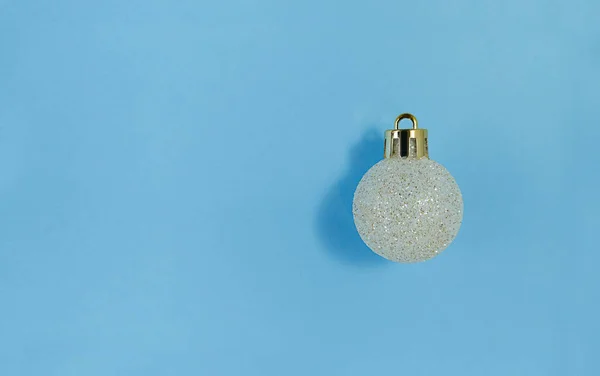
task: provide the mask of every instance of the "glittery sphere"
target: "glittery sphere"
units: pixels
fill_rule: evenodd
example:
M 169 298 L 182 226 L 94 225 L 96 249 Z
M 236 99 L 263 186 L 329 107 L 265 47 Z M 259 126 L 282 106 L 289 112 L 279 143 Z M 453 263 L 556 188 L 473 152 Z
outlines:
M 428 260 L 443 251 L 453 240 L 459 231 L 463 214 L 463 204 L 461 192 L 453 177 L 443 166 L 428 158 L 418 159 L 391 157 L 378 162 L 362 178 L 354 194 L 353 211 L 355 225 L 362 239 L 374 252 L 391 261 L 409 263 Z

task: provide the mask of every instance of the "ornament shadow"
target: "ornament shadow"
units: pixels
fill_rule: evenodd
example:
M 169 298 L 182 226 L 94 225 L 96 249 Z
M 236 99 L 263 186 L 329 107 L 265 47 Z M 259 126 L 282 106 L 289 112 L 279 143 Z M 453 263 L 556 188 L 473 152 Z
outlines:
M 381 135 L 376 129 L 370 129 L 363 134 L 359 142 L 350 149 L 350 163 L 343 176 L 331 187 L 323 198 L 318 210 L 315 221 L 317 235 L 327 251 L 333 257 L 344 263 L 359 266 L 381 266 L 387 264 L 386 260 L 372 252 L 364 243 L 357 232 L 354 223 L 352 212 L 352 202 L 355 189 L 363 175 L 376 163 L 382 159 L 383 149 Z

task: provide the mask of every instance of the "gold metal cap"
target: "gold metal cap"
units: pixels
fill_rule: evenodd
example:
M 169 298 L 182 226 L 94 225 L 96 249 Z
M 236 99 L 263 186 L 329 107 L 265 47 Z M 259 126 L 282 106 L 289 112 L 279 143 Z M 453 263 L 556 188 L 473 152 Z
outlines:
M 403 113 L 396 118 L 394 128 L 395 129 L 385 130 L 384 158 L 389 158 L 394 156 L 419 159 L 429 157 L 428 152 L 428 145 L 427 140 L 428 134 L 427 129 L 419 129 L 417 120 L 414 115 L 407 113 Z M 412 123 L 412 129 L 399 129 L 399 122 L 404 119 L 410 119 Z

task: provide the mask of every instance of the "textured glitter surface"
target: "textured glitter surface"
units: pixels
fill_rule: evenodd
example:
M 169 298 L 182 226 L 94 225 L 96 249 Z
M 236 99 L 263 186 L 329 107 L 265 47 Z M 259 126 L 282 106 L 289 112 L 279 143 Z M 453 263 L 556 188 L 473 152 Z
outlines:
M 353 211 L 355 225 L 362 239 L 374 252 L 391 261 L 409 263 L 427 260 L 437 255 L 451 243 L 459 231 L 463 214 L 463 202 L 460 190 L 454 179 L 443 166 L 430 159 L 412 159 L 393 157 L 378 162 L 362 178 L 354 194 Z

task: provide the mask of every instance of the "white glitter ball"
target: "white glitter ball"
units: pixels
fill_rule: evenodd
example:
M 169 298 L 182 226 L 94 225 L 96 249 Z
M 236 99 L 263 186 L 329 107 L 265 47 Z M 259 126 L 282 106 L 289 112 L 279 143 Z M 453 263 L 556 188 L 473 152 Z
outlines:
M 354 194 L 353 211 L 355 225 L 362 239 L 374 252 L 391 261 L 409 263 L 428 260 L 442 252 L 455 238 L 461 225 L 463 214 L 463 202 L 460 190 L 454 179 L 443 166 L 430 159 L 416 159 L 393 157 L 378 162 L 363 176 Z

